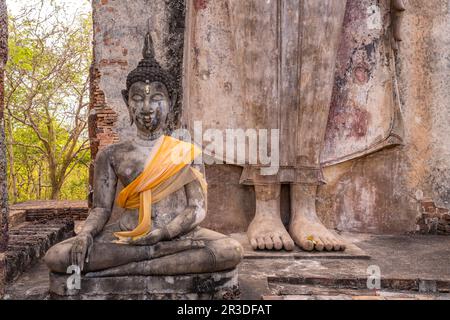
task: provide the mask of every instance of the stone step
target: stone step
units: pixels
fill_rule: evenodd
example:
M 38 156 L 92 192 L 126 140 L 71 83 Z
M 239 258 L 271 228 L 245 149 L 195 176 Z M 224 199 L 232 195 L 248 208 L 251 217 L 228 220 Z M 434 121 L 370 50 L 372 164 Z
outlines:
M 74 223 L 72 219 L 59 219 L 35 223 L 32 225 L 26 223 L 12 230 L 6 254 L 6 280 L 9 284 L 16 279 L 25 271 L 41 259 L 49 248 L 55 244 L 73 236 L 74 232 Z
M 291 293 L 297 293 L 302 292 L 307 288 L 324 288 L 327 290 L 358 290 L 359 292 L 368 290 L 367 277 L 364 278 L 355 276 L 351 278 L 313 277 L 272 277 L 268 276 L 267 280 L 270 287 L 276 288 L 281 291 L 286 290 Z M 381 287 L 383 290 L 398 291 L 403 291 L 421 293 L 450 293 L 450 282 L 436 279 L 424 279 L 406 278 L 402 279 L 386 278 L 381 278 Z
M 266 295 L 262 296 L 262 300 L 438 300 L 442 299 L 447 300 L 450 298 L 450 292 L 447 290 L 436 292 L 432 291 L 428 292 L 425 290 L 421 291 L 391 290 L 384 287 L 380 290 L 370 290 L 366 288 L 358 289 L 353 289 L 338 287 L 327 287 L 315 285 L 287 285 L 271 284 L 271 290 L 272 295 Z
M 301 301 L 324 300 L 374 300 L 378 301 L 411 300 L 450 300 L 450 295 L 433 295 L 435 294 L 428 295 L 408 293 L 396 292 L 379 292 L 378 295 L 347 295 L 343 294 L 339 295 L 297 295 L 275 296 L 263 296 L 261 300 L 268 300 L 272 301 L 277 300 L 290 300 Z

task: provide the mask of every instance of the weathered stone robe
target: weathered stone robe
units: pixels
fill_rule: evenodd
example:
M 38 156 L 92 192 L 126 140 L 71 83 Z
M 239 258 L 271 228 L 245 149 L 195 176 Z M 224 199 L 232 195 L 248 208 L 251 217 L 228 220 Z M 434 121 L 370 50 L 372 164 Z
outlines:
M 202 121 L 203 130 L 214 128 L 223 130 L 240 128 L 280 129 L 280 169 L 276 175 L 264 176 L 260 174 L 258 165 L 245 165 L 240 181 L 245 184 L 266 183 L 294 183 L 317 184 L 323 182 L 321 168 L 368 154 L 386 147 L 402 143 L 402 128 L 400 106 L 397 93 L 389 1 L 363 0 L 359 1 L 329 0 L 254 0 L 242 1 L 234 0 L 212 1 L 189 0 L 187 16 L 185 60 L 185 92 L 183 118 L 185 125 L 192 130 L 196 121 Z

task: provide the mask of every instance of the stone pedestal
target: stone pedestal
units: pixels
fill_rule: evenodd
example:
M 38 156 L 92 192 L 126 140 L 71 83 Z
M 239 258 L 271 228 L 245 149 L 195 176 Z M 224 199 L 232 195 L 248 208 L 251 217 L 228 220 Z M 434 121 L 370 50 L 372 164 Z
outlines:
M 139 276 L 95 278 L 89 278 L 81 277 L 80 290 L 72 290 L 68 289 L 67 283 L 73 283 L 74 276 L 66 275 L 62 274 L 50 273 L 50 298 L 56 300 L 158 300 L 162 299 L 185 300 L 222 300 L 238 299 L 240 294 L 238 284 L 238 273 L 236 269 L 231 271 L 203 274 L 199 274 L 176 276 Z

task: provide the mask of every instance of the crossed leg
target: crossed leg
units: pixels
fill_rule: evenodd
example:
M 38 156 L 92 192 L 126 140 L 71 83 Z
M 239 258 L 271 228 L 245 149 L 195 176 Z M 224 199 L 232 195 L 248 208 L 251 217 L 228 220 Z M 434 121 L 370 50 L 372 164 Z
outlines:
M 124 245 L 112 243 L 94 242 L 89 258 L 89 262 L 85 264 L 84 272 L 88 272 L 88 276 L 111 276 L 134 275 L 170 275 L 221 271 L 234 268 L 241 260 L 243 255 L 243 250 L 240 244 L 231 238 L 209 230 L 200 228 L 198 231 L 194 232 L 192 237 L 159 243 L 153 246 L 142 246 Z M 68 268 L 71 264 L 71 253 L 74 237 L 56 245 L 49 250 L 44 259 L 50 270 L 59 273 L 66 273 Z
M 224 237 L 214 240 L 201 240 L 205 246 L 201 248 L 191 249 L 170 255 L 167 255 L 159 258 L 130 263 L 120 266 L 96 272 L 87 273 L 85 277 L 105 277 L 118 276 L 141 275 L 145 276 L 156 275 L 173 275 L 218 272 L 232 269 L 238 265 L 242 258 L 243 254 L 243 250 L 240 244 L 236 241 L 228 237 Z
M 124 245 L 112 243 L 94 242 L 89 257 L 89 261 L 84 266 L 84 272 L 96 271 L 131 263 L 145 260 L 158 258 L 162 256 L 173 254 L 190 249 L 204 247 L 203 241 L 196 241 L 189 239 L 183 240 L 159 243 L 153 246 L 140 246 Z M 71 238 L 60 243 L 49 249 L 44 258 L 44 260 L 50 270 L 59 273 L 66 273 L 69 266 L 72 266 L 71 256 L 71 252 L 75 238 Z

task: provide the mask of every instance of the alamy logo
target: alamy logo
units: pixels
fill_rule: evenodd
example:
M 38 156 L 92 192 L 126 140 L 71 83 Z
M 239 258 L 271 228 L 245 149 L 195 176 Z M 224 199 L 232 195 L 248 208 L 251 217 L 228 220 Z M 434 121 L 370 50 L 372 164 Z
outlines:
M 202 156 L 196 159 L 195 164 L 218 164 L 253 165 L 260 167 L 261 171 L 261 175 L 275 175 L 279 171 L 280 159 L 280 129 L 228 129 L 224 130 L 216 129 L 208 129 L 203 132 L 203 126 L 201 121 L 194 121 L 193 138 L 188 130 L 184 129 L 175 130 L 172 134 L 173 137 L 186 142 L 193 143 L 203 148 L 203 152 Z M 172 160 L 177 163 L 183 159 L 175 152 Z
M 68 278 L 66 283 L 68 291 L 69 290 L 80 290 L 81 288 L 81 270 L 79 266 L 75 265 L 72 265 L 67 268 L 67 274 L 72 274 Z
M 367 288 L 371 290 L 380 290 L 381 288 L 381 271 L 380 267 L 376 265 L 372 265 L 367 268 L 367 275 L 369 276 L 367 280 Z

